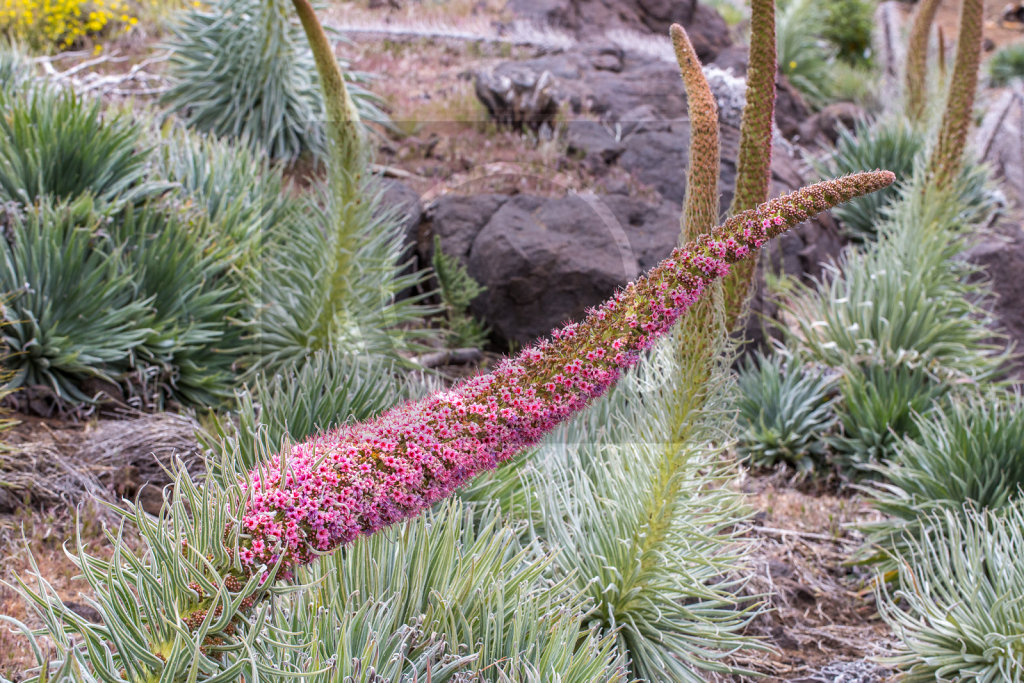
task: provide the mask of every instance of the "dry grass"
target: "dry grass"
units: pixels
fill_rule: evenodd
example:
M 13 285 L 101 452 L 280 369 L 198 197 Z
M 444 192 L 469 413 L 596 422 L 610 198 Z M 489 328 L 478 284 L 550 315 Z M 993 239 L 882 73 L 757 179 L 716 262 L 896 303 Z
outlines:
M 146 482 L 160 488 L 170 482 L 165 472 L 178 456 L 192 469 L 198 467 L 200 459 L 194 434 L 197 424 L 192 417 L 168 413 L 139 415 L 123 420 L 101 420 L 85 425 L 26 418 L 12 431 L 0 455 L 0 513 L 10 513 L 22 507 L 42 508 L 76 503 L 88 497 L 110 498 L 112 494 L 129 497 L 135 496 Z
M 99 501 L 138 497 L 146 511 L 155 512 L 162 501 L 161 490 L 170 481 L 166 471 L 178 457 L 194 472 L 201 464 L 194 433 L 197 423 L 189 416 L 167 413 L 151 415 L 136 415 L 124 420 L 100 420 L 87 425 L 23 417 L 0 453 L 0 570 L 0 612 L 35 626 L 11 584 L 16 576 L 32 585 L 30 555 L 60 596 L 86 617 L 96 617 L 80 593 L 84 584 L 76 579 L 77 569 L 64 552 L 65 544 L 73 543 L 76 527 L 91 551 L 105 556 L 111 549 L 103 534 L 104 524 L 117 524 L 113 515 Z M 0 627 L 0 674 L 16 682 L 33 660 L 26 639 L 6 626 Z
M 739 481 L 751 507 L 758 511 L 750 522 L 749 536 L 757 540 L 750 561 L 754 571 L 748 590 L 765 596 L 771 609 L 752 623 L 749 633 L 764 638 L 777 649 L 773 654 L 757 655 L 742 663 L 764 675 L 768 681 L 818 680 L 823 670 L 840 663 L 866 670 L 875 668 L 869 659 L 891 653 L 892 634 L 876 613 L 868 570 L 846 564 L 863 537 L 850 526 L 879 517 L 859 496 L 845 496 L 827 491 L 796 490 L 784 475 L 754 476 L 747 475 Z
M 84 582 L 78 576 L 78 569 L 65 553 L 65 545 L 74 542 L 76 510 L 68 506 L 30 512 L 24 511 L 4 519 L 6 530 L 0 530 L 0 581 L 0 613 L 22 621 L 30 627 L 40 626 L 25 609 L 24 601 L 11 586 L 17 577 L 32 586 L 34 580 L 29 552 L 38 567 L 41 575 L 46 578 L 65 602 L 84 617 L 96 619 L 98 615 L 87 605 Z M 0 626 L 0 674 L 14 682 L 22 680 L 28 668 L 34 664 L 29 645 L 23 635 L 4 624 Z M 110 547 L 103 535 L 103 524 L 113 522 L 111 514 L 95 501 L 86 501 L 76 509 L 81 523 L 79 528 L 82 541 L 90 547 L 90 552 L 109 557 Z M 134 542 L 128 529 L 128 543 Z

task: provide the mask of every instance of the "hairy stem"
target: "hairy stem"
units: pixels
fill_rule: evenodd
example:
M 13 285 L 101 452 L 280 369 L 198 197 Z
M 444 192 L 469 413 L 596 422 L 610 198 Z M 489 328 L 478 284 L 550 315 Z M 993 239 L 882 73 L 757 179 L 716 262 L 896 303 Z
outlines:
M 309 0 L 292 0 L 293 4 L 313 53 L 324 97 L 327 119 L 326 125 L 329 149 L 329 169 L 336 192 L 346 199 L 357 195 L 359 179 L 367 160 L 368 148 L 358 112 L 345 84 L 343 75 L 326 34 Z
M 718 222 L 718 191 L 720 159 L 719 126 L 717 104 L 705 77 L 699 60 L 684 28 L 674 23 L 669 29 L 686 92 L 690 131 L 689 161 L 683 219 L 682 237 L 684 242 L 693 240 L 712 229 Z
M 720 160 L 719 126 L 717 104 L 688 35 L 682 25 L 672 24 L 670 34 L 686 91 L 690 134 L 687 181 L 680 243 L 691 241 L 712 230 L 718 221 Z M 696 410 L 704 401 L 706 385 L 725 334 L 722 287 L 721 280 L 712 284 L 708 293 L 684 314 L 684 327 L 694 333 L 686 335 L 685 341 L 688 347 L 680 356 L 680 373 L 677 379 L 689 397 L 690 408 Z
M 775 21 L 775 0 L 752 0 L 751 41 L 745 105 L 742 120 L 735 193 L 729 214 L 733 215 L 752 209 L 767 199 L 770 189 L 774 109 L 776 96 L 775 81 L 777 69 Z M 731 330 L 743 314 L 748 299 L 757 260 L 752 258 L 736 266 L 724 282 L 726 326 Z
M 906 112 L 911 121 L 920 121 L 925 109 L 927 90 L 927 63 L 930 33 L 941 0 L 921 0 L 915 14 L 909 39 L 906 66 Z
M 978 79 L 983 33 L 983 0 L 963 0 L 957 48 L 947 101 L 937 144 L 933 150 L 929 167 L 935 186 L 939 188 L 948 187 L 960 173 L 971 120 Z

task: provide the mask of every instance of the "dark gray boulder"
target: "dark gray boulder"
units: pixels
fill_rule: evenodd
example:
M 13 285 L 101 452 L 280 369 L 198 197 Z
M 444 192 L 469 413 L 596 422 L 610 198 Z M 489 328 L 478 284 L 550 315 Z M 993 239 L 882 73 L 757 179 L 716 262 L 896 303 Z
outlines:
M 588 115 L 567 123 L 567 152 L 582 160 L 590 173 L 600 178 L 604 193 L 558 197 L 487 195 L 442 197 L 429 207 L 417 241 L 422 259 L 429 259 L 434 234 L 440 237 L 444 251 L 461 259 L 486 290 L 473 304 L 473 313 L 490 325 L 498 343 L 526 343 L 568 319 L 574 319 L 669 254 L 679 239 L 681 206 L 685 196 L 690 131 L 684 90 L 676 65 L 650 55 L 590 43 L 568 51 L 496 66 L 491 73 L 527 83 L 543 80 L 553 100 L 567 102 L 574 113 Z M 779 314 L 763 290 L 766 269 L 807 279 L 820 275 L 822 264 L 838 254 L 843 242 L 834 222 L 827 215 L 771 243 L 762 259 L 746 335 L 755 341 L 764 341 L 761 319 Z M 733 198 L 744 82 L 713 68 L 713 89 L 722 104 L 720 205 L 723 216 Z M 597 12 L 620 12 L 643 5 L 646 20 L 661 21 L 665 12 L 693 10 L 695 17 L 699 4 L 639 0 L 621 5 L 592 0 L 552 4 L 566 11 L 590 8 Z M 774 148 L 772 190 L 775 196 L 805 185 L 803 164 L 793 147 L 780 138 Z M 779 115 L 795 130 L 807 111 L 798 95 L 790 97 L 784 81 L 780 87 Z
M 623 142 L 624 151 L 618 161 L 619 166 L 627 170 L 638 180 L 644 184 L 657 190 L 661 196 L 681 204 L 685 196 L 686 184 L 685 180 L 689 139 L 689 121 L 682 119 L 677 121 L 659 126 L 645 126 L 627 136 Z
M 558 197 L 487 195 L 470 196 L 446 195 L 427 208 L 420 241 L 422 257 L 429 258 L 432 235 L 440 235 L 444 252 L 460 257 L 468 265 L 469 273 L 488 289 L 473 303 L 473 313 L 490 325 L 498 342 L 527 343 L 562 322 L 583 316 L 587 308 L 601 302 L 615 290 L 665 257 L 679 240 L 681 203 L 685 189 L 686 119 L 644 127 L 622 140 L 623 155 L 608 165 L 629 165 L 633 154 L 639 184 L 649 186 L 649 192 L 631 195 L 627 187 L 602 195 L 574 195 Z M 748 338 L 759 343 L 765 339 L 761 315 L 772 317 L 779 313 L 764 293 L 764 269 L 808 279 L 820 275 L 823 264 L 837 255 L 843 244 L 837 225 L 827 216 L 822 216 L 772 242 L 766 249 L 758 273 L 758 283 L 746 332 Z M 804 185 L 801 162 L 789 148 L 780 144 L 775 147 L 772 190 L 776 196 Z M 723 156 L 721 194 L 723 215 L 732 197 L 736 165 Z M 734 155 L 738 133 L 728 128 L 723 130 L 723 155 Z M 606 149 L 608 141 L 595 128 L 592 149 Z M 660 170 L 652 176 L 644 173 L 646 163 Z
M 614 291 L 663 257 L 679 234 L 678 210 L 671 201 L 655 206 L 623 196 L 605 198 L 594 195 L 547 198 L 522 195 L 510 198 L 493 215 L 474 240 L 468 262 L 470 274 L 489 288 L 473 303 L 473 313 L 488 322 L 499 339 L 526 343 L 565 321 L 582 317 L 588 308 L 599 303 Z
M 421 227 L 418 248 L 425 261 L 429 262 L 433 247 L 433 239 L 435 235 L 440 238 L 441 248 L 445 254 L 468 261 L 473 244 L 477 236 L 497 210 L 510 198 L 506 195 L 491 194 L 471 195 L 452 195 L 441 196 L 426 209 L 424 223 Z
M 380 210 L 392 212 L 402 224 L 406 243 L 415 244 L 419 227 L 423 218 L 423 208 L 419 193 L 397 179 L 385 178 L 379 181 L 381 190 L 380 203 Z

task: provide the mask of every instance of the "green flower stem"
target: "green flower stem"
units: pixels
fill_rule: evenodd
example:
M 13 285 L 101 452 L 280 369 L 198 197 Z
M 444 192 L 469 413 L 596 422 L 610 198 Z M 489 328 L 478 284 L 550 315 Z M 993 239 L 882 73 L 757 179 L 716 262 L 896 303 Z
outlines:
M 735 192 L 729 214 L 733 215 L 752 209 L 768 199 L 771 175 L 772 139 L 776 93 L 775 82 L 777 67 L 774 0 L 752 0 L 751 41 L 745 105 L 742 120 Z M 757 264 L 756 257 L 736 265 L 724 281 L 726 326 L 732 330 L 744 312 Z
M 359 179 L 368 159 L 368 147 L 357 110 L 345 84 L 343 75 L 326 34 L 309 0 L 292 0 L 314 56 L 324 97 L 327 119 L 326 125 L 329 146 L 330 172 L 341 198 L 353 198 L 358 194 Z
M 358 112 L 345 84 L 343 75 L 326 34 L 309 0 L 292 0 L 312 51 L 319 75 L 327 114 L 328 177 L 332 193 L 331 221 L 340 226 L 351 226 L 367 219 L 365 199 L 365 172 L 371 152 Z M 357 246 L 350 241 L 340 241 L 335 245 L 337 266 L 330 276 L 332 283 L 332 302 L 344 301 L 354 263 L 352 258 Z M 355 231 L 340 229 L 339 234 L 356 235 Z M 325 338 L 331 335 L 331 331 L 325 331 Z

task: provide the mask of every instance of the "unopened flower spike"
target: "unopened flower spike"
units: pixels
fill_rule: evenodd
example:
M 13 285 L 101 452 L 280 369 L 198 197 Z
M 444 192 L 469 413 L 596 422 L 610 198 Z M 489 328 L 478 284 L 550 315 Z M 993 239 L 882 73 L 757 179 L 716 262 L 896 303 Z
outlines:
M 906 86 L 906 112 L 911 121 L 919 121 L 924 114 L 927 84 L 927 61 L 930 33 L 941 0 L 921 0 L 915 13 L 908 45 L 905 80 Z
M 933 150 L 929 166 L 935 187 L 941 188 L 948 187 L 960 172 L 973 110 L 974 100 L 978 84 L 978 76 L 982 46 L 984 4 L 983 0 L 963 0 L 961 11 L 957 49 L 948 97 L 937 144 Z
M 358 195 L 360 175 L 368 158 L 368 146 L 356 106 L 345 84 L 344 77 L 330 42 L 309 0 L 292 0 L 295 9 L 313 54 L 321 84 L 327 118 L 327 133 L 329 149 L 329 169 L 336 192 L 346 200 Z
M 293 446 L 287 456 L 290 465 L 282 472 L 279 454 L 241 483 L 248 499 L 242 515 L 239 554 L 243 567 L 252 574 L 279 562 L 285 573 L 358 538 L 419 514 L 474 477 L 515 456 L 600 396 L 661 337 L 716 279 L 726 276 L 734 264 L 750 258 L 765 242 L 817 213 L 893 183 L 893 173 L 873 171 L 824 182 L 797 191 L 730 218 L 725 223 L 677 250 L 639 280 L 626 286 L 579 323 L 569 323 L 513 358 L 503 360 L 492 373 L 475 377 L 454 388 L 396 408 L 371 421 L 339 428 Z
M 686 91 L 690 134 L 689 161 L 683 219 L 683 240 L 693 240 L 716 225 L 718 218 L 718 188 L 720 165 L 719 125 L 717 103 L 707 81 L 693 46 L 682 26 L 674 23 L 670 28 L 670 34 Z
M 685 30 L 678 23 L 670 26 L 670 35 L 686 91 L 690 134 L 687 178 L 680 243 L 691 241 L 712 230 L 718 221 L 719 202 L 720 148 L 717 103 L 704 74 L 701 63 Z M 688 397 L 689 404 L 695 408 L 703 403 L 709 377 L 721 342 L 725 335 L 723 302 L 721 281 L 715 281 L 705 296 L 685 313 L 684 323 L 688 332 L 681 340 L 679 371 L 674 380 Z
M 745 104 L 742 119 L 735 191 L 729 214 L 734 215 L 754 208 L 767 199 L 770 189 L 774 112 L 776 96 L 775 80 L 777 69 L 775 18 L 775 0 L 751 0 L 751 40 Z M 731 329 L 743 313 L 748 297 L 757 261 L 753 258 L 739 264 L 724 282 L 726 315 L 726 325 Z

